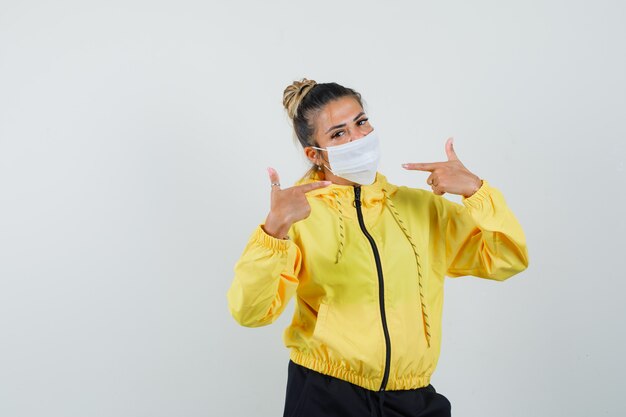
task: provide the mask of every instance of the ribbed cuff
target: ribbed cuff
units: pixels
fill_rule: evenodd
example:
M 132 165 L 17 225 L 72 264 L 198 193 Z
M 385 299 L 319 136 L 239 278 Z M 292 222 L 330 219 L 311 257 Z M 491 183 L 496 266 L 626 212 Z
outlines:
M 254 236 L 255 241 L 262 246 L 274 251 L 286 251 L 291 243 L 289 239 L 280 239 L 272 236 L 266 233 L 261 226 L 264 224 L 260 224 L 255 231 Z
M 486 180 L 482 179 L 482 185 L 474 194 L 469 197 L 463 197 L 462 200 L 463 203 L 466 207 L 477 208 L 481 206 L 483 201 L 488 198 L 490 185 Z

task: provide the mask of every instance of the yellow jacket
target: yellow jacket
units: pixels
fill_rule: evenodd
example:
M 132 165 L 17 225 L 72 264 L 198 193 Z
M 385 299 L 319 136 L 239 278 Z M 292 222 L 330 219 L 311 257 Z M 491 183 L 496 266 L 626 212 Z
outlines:
M 425 190 L 392 185 L 378 172 L 374 184 L 360 187 L 333 185 L 307 193 L 311 215 L 291 227 L 288 240 L 277 239 L 266 234 L 260 226 L 255 229 L 235 267 L 235 276 L 227 295 L 231 314 L 243 326 L 255 327 L 271 324 L 281 313 L 295 294 L 296 306 L 292 322 L 284 331 L 284 342 L 291 350 L 290 359 L 310 369 L 345 380 L 370 390 L 391 390 L 412 389 L 428 385 L 437 363 L 440 350 L 444 276 L 455 277 L 469 275 L 501 281 L 525 269 L 528 261 L 524 232 L 499 191 L 486 181 L 476 193 L 459 204 Z M 318 178 L 307 178 L 297 183 L 313 182 Z

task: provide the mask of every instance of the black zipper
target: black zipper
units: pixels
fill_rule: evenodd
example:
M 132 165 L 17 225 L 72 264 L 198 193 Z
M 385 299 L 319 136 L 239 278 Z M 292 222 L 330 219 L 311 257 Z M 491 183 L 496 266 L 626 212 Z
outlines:
M 371 245 L 375 260 L 377 271 L 379 287 L 379 302 L 382 322 L 386 345 L 386 355 L 383 379 L 380 387 L 380 391 L 384 391 L 388 382 L 391 354 L 391 344 L 389 332 L 387 324 L 384 302 L 384 283 L 382 270 L 382 266 L 378 250 L 375 242 L 373 238 L 366 229 L 361 208 L 361 186 L 354 186 L 355 196 L 354 204 L 356 208 L 359 224 L 362 231 Z

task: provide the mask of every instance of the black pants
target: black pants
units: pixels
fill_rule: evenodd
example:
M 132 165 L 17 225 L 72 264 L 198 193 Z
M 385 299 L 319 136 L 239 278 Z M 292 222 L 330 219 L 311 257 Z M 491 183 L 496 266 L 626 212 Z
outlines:
M 339 379 L 319 373 L 290 361 L 288 369 L 288 377 L 285 408 L 283 417 L 422 417 L 451 417 L 451 405 L 446 397 L 436 392 L 432 384 L 425 387 L 411 390 L 387 391 L 382 392 L 369 390 Z

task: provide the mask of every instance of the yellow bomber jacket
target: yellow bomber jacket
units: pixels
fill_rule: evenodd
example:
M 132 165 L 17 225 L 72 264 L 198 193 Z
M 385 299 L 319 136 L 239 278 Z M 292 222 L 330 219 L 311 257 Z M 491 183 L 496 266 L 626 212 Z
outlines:
M 336 377 L 371 390 L 404 390 L 427 386 L 435 369 L 440 351 L 444 277 L 474 276 L 502 281 L 524 270 L 529 264 L 524 232 L 499 191 L 485 180 L 478 191 L 458 204 L 429 191 L 390 184 L 381 173 L 377 173 L 375 183 L 358 187 L 335 184 L 306 194 L 312 210 L 309 217 L 292 225 L 288 241 L 267 235 L 260 226 L 255 229 L 234 269 L 235 275 L 227 294 L 230 312 L 240 325 L 254 327 L 270 324 L 279 316 L 294 295 L 296 304 L 292 322 L 284 331 L 283 339 L 293 361 L 318 372 Z M 318 180 L 313 177 L 300 180 L 299 184 Z

